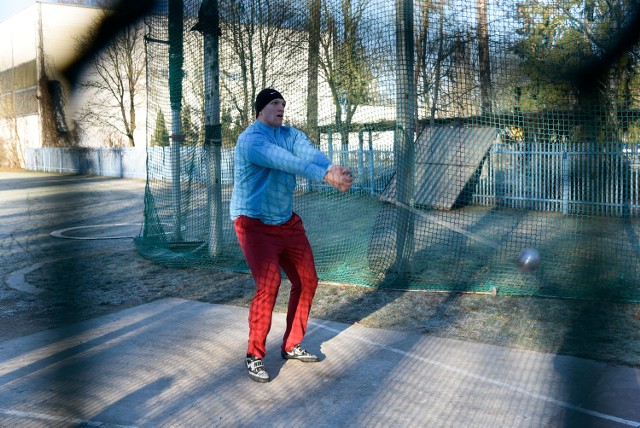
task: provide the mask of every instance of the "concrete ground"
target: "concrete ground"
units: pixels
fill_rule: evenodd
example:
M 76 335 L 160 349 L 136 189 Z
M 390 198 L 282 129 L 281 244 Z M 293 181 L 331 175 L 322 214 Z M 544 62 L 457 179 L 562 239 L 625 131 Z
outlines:
M 275 314 L 265 362 L 273 380 L 268 384 L 257 384 L 248 378 L 243 360 L 247 337 L 247 308 L 171 298 L 113 311 L 118 296 L 135 298 L 135 282 L 111 284 L 117 293 L 93 305 L 104 305 L 107 315 L 76 316 L 70 327 L 49 328 L 54 325 L 68 325 L 61 302 L 52 302 L 57 282 L 67 272 L 53 269 L 56 260 L 92 257 L 110 266 L 131 256 L 130 270 L 140 269 L 130 242 L 118 239 L 80 241 L 52 238 L 51 232 L 110 223 L 136 223 L 140 220 L 144 182 L 20 173 L 0 173 L 0 275 L 4 280 L 0 293 L 0 427 L 138 426 L 142 427 L 273 426 L 362 427 L 376 426 L 439 427 L 640 427 L 640 370 L 571 357 L 521 350 L 312 319 L 303 346 L 321 355 L 321 363 L 308 364 L 280 359 L 279 345 L 285 322 L 284 314 Z M 162 281 L 184 282 L 178 270 Z M 73 284 L 78 299 L 82 296 L 87 284 Z M 44 276 L 48 281 L 31 284 L 24 278 Z M 104 233 L 129 234 L 122 229 L 107 229 Z M 137 284 L 152 293 L 155 285 Z M 72 309 L 84 309 L 81 298 Z M 143 280 L 155 281 L 162 272 Z M 87 268 L 100 272 L 96 265 L 86 264 Z
M 640 427 L 640 370 L 568 357 L 357 326 L 312 319 L 303 345 L 322 356 L 319 363 L 284 362 L 279 355 L 279 340 L 284 330 L 284 314 L 275 314 L 265 364 L 273 380 L 266 385 L 250 381 L 243 363 L 247 332 L 247 309 L 178 299 L 164 299 L 65 327 L 0 342 L 0 427 L 96 426 L 105 427 L 305 426 L 328 427 L 410 426 L 497 427 Z

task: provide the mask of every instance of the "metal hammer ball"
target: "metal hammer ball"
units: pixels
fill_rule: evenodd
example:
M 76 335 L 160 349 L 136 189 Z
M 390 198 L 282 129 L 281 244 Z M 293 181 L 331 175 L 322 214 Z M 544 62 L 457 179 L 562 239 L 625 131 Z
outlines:
M 519 269 L 524 272 L 531 272 L 535 270 L 539 267 L 540 263 L 540 255 L 538 251 L 534 248 L 526 248 L 520 252 L 517 260 L 517 264 Z

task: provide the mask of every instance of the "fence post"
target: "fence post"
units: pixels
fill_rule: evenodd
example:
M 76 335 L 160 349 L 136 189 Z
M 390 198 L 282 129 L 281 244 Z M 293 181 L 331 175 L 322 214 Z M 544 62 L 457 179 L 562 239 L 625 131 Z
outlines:
M 505 190 L 505 175 L 504 170 L 502 167 L 502 162 L 503 156 L 501 152 L 501 148 L 500 143 L 496 142 L 495 141 L 493 150 L 495 162 L 492 162 L 493 181 L 495 205 L 499 207 L 507 206 L 504 199 L 506 191 Z
M 372 132 L 373 131 L 369 130 L 369 137 L 368 141 L 369 151 L 369 163 L 370 185 L 370 192 L 371 196 L 374 196 L 375 174 L 374 156 L 372 138 Z
M 563 215 L 567 215 L 569 212 L 569 204 L 570 182 L 570 176 L 569 165 L 570 165 L 567 151 L 563 151 L 562 160 L 563 158 L 563 198 L 562 211 Z
M 415 136 L 416 107 L 414 103 L 416 92 L 414 80 L 414 59 L 415 52 L 413 4 L 413 0 L 396 0 L 396 81 L 396 126 L 401 133 L 394 148 L 396 156 L 396 193 L 397 201 L 401 207 L 411 208 L 399 210 L 396 221 L 396 270 L 400 275 L 410 273 L 413 269 L 411 264 L 414 251 L 414 214 L 412 210 L 414 202 L 415 170 L 414 160 L 415 152 L 414 140 Z
M 124 159 L 125 151 L 123 148 L 119 148 L 117 152 L 119 156 L 119 176 L 120 178 L 124 178 L 125 174 Z
M 630 152 L 628 143 L 625 143 L 622 148 L 622 152 L 620 156 L 622 164 L 622 198 L 623 200 L 622 217 L 627 218 L 630 216 L 630 212 L 631 192 L 630 193 L 631 185 L 630 163 L 629 154 Z
M 362 177 L 364 174 L 364 137 L 363 130 L 360 130 L 358 134 L 359 143 L 358 156 L 358 168 L 357 177 Z
M 328 155 L 330 162 L 334 163 L 333 162 L 333 154 L 332 135 L 332 130 L 328 130 Z

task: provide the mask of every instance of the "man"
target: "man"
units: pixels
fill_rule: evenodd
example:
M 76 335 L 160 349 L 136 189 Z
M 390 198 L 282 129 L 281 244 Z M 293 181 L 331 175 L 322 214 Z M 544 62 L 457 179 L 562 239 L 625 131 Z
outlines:
M 284 359 L 293 359 L 305 362 L 317 362 L 319 358 L 299 346 L 305 333 L 310 310 L 318 281 L 312 252 L 301 218 L 292 211 L 297 174 L 317 182 L 324 182 L 343 192 L 349 191 L 353 180 L 349 169 L 332 164 L 324 154 L 315 148 L 304 133 L 292 127 L 282 125 L 286 103 L 279 91 L 267 87 L 258 94 L 255 103 L 256 120 L 239 137 L 235 152 L 234 188 L 229 209 L 239 242 L 255 281 L 256 291 L 250 307 L 248 347 L 245 362 L 251 379 L 257 382 L 268 382 L 270 378 L 262 363 L 266 353 L 266 339 L 271 326 L 272 314 L 281 280 L 280 267 L 291 281 L 286 330 L 281 347 L 281 354 Z

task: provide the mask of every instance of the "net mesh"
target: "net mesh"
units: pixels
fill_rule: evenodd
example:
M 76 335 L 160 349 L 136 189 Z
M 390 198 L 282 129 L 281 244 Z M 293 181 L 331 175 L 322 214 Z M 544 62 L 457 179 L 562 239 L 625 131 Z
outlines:
M 147 17 L 148 161 L 144 231 L 136 241 L 141 254 L 171 266 L 248 271 L 230 220 L 229 204 L 233 182 L 233 152 L 239 134 L 254 120 L 253 101 L 263 87 L 277 88 L 287 101 L 286 124 L 302 129 L 333 162 L 352 168 L 356 179 L 348 194 L 298 176 L 293 208 L 303 219 L 314 252 L 320 281 L 385 288 L 444 290 L 640 302 L 640 231 L 638 222 L 640 177 L 638 48 L 637 1 L 512 1 L 264 0 L 160 1 L 154 13 Z M 517 257 L 526 248 L 538 249 L 540 268 L 530 272 L 518 269 Z

